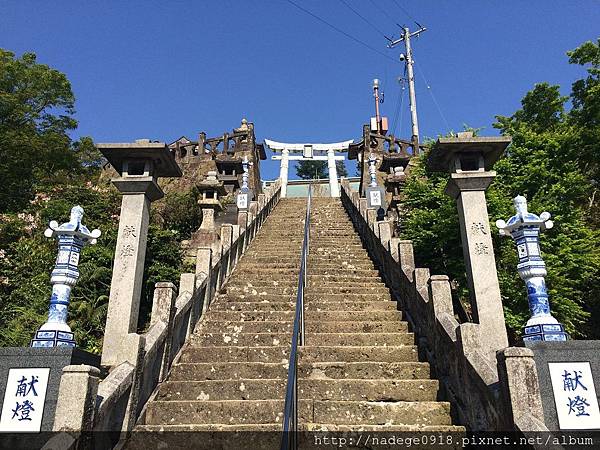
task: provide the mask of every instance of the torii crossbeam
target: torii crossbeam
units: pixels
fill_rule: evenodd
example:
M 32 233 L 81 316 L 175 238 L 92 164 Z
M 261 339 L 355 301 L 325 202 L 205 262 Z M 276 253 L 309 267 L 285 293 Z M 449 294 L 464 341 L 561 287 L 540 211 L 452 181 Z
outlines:
M 276 155 L 272 156 L 272 160 L 280 160 L 281 197 L 286 197 L 287 188 L 289 160 L 328 160 L 328 166 L 330 193 L 331 197 L 339 197 L 340 193 L 336 165 L 337 160 L 345 160 L 345 156 L 336 156 L 334 152 L 346 152 L 353 140 L 327 144 L 317 143 L 283 143 L 265 139 L 265 145 L 269 147 L 274 153 L 280 151 L 282 155 Z M 316 156 L 315 152 L 327 153 Z M 300 153 L 302 154 L 290 156 L 290 153 Z

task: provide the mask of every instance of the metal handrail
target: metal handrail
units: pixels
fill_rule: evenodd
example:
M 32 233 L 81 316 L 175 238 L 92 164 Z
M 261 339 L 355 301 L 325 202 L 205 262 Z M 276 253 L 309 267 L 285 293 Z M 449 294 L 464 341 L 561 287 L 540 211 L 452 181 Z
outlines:
M 298 345 L 303 346 L 305 339 L 304 312 L 304 289 L 306 285 L 306 269 L 309 250 L 310 226 L 311 201 L 312 197 L 312 185 L 309 185 L 306 215 L 305 220 L 300 269 L 299 273 L 296 306 L 296 311 L 290 353 L 284 411 L 283 426 L 283 430 L 280 449 L 283 450 L 298 449 L 298 387 L 297 378 L 298 356 Z

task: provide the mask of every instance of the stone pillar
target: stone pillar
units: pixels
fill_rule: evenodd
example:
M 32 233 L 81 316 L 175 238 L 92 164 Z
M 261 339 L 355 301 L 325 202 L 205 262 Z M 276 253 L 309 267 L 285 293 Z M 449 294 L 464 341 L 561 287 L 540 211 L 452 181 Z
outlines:
M 496 174 L 491 170 L 495 161 L 499 159 L 510 142 L 510 137 L 475 137 L 471 132 L 464 132 L 455 137 L 438 139 L 431 151 L 427 162 L 430 170 L 451 172 L 451 176 L 445 191 L 457 204 L 463 252 L 474 320 L 484 331 L 482 346 L 487 357 L 495 362 L 496 351 L 508 347 L 508 341 L 492 242 L 485 193 Z
M 199 288 L 203 281 L 206 280 L 206 287 L 200 315 L 202 317 L 208 308 L 212 293 L 211 277 L 213 253 L 211 248 L 199 248 L 197 254 L 195 274 L 196 274 L 196 287 Z
M 136 332 L 138 320 L 149 220 L 150 202 L 163 197 L 162 192 L 155 181 L 139 181 L 122 179 L 119 183 L 115 183 L 123 195 L 116 247 L 105 331 L 103 344 L 102 365 L 114 366 L 122 362 L 114 359 L 114 349 L 120 347 L 124 337 L 130 333 Z M 130 183 L 135 185 L 135 189 L 132 193 Z
M 335 158 L 335 153 L 333 149 L 327 149 L 328 171 L 329 177 L 330 197 L 339 197 L 340 195 L 337 173 L 336 163 Z
M 283 149 L 281 158 L 280 167 L 281 192 L 280 197 L 285 198 L 287 192 L 288 170 L 289 161 L 288 159 L 289 153 L 289 149 Z
M 175 306 L 177 295 L 176 286 L 170 282 L 159 282 L 155 284 L 155 289 L 153 295 L 153 302 L 151 316 L 151 326 L 158 321 L 162 321 L 166 324 L 167 328 L 163 357 L 159 377 L 159 381 L 163 381 L 166 377 L 171 359 L 171 351 L 173 331 L 173 321 L 176 310 Z
M 497 273 L 488 215 L 485 191 L 495 176 L 494 172 L 463 173 L 453 173 L 445 192 L 455 199 L 458 207 L 461 237 L 474 321 L 480 324 L 486 332 L 486 345 L 494 355 L 497 350 L 508 347 L 508 341 Z
M 539 382 L 532 349 L 517 347 L 510 347 L 497 353 L 498 369 L 498 375 L 505 405 L 508 415 L 507 420 L 509 425 L 519 425 L 522 420 L 525 424 L 533 418 L 543 425 L 544 417 Z
M 55 416 L 53 427 L 54 432 L 64 431 L 69 432 L 84 432 L 92 430 L 96 403 L 100 372 L 96 367 L 85 365 L 70 365 L 63 368 L 59 388 L 59 393 L 56 405 Z
M 101 364 L 107 366 L 119 365 L 129 350 L 123 347 L 129 342 L 128 335 L 137 331 L 137 326 L 139 311 L 149 218 L 150 202 L 163 198 L 164 194 L 157 181 L 158 177 L 180 177 L 182 173 L 165 143 L 152 142 L 146 139 L 133 143 L 97 144 L 98 148 L 121 176 L 111 181 L 123 195 L 120 216 L 107 316 L 104 337 Z

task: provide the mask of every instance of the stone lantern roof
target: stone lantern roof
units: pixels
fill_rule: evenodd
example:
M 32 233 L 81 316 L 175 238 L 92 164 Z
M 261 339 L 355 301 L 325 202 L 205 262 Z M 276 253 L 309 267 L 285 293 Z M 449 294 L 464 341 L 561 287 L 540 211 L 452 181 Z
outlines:
M 153 170 L 152 176 L 156 178 L 161 177 L 178 177 L 182 176 L 181 170 L 170 151 L 167 145 L 163 142 L 152 142 L 148 139 L 140 139 L 132 143 L 97 143 L 96 147 L 114 168 L 118 173 L 122 174 L 124 162 L 128 160 L 139 160 L 139 161 L 152 160 Z
M 445 172 L 455 172 L 454 165 L 457 157 L 461 159 L 466 158 L 475 160 L 479 155 L 483 160 L 483 167 L 479 167 L 479 161 L 474 161 L 475 168 L 462 167 L 461 170 L 483 170 L 490 171 L 493 165 L 502 155 L 504 151 L 513 139 L 509 136 L 485 137 L 475 137 L 472 132 L 458 133 L 458 137 L 439 138 L 432 149 L 427 162 L 429 168 L 434 171 Z

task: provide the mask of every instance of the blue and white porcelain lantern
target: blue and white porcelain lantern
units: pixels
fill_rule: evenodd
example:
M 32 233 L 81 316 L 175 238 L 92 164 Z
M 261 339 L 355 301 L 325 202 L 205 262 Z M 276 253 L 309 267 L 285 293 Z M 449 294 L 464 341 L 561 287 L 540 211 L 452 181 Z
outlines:
M 61 225 L 52 220 L 44 233 L 47 238 L 56 238 L 58 242 L 58 254 L 54 268 L 51 274 L 52 291 L 47 322 L 40 327 L 31 343 L 31 347 L 57 347 L 61 346 L 76 347 L 74 335 L 67 322 L 67 317 L 71 291 L 79 277 L 78 265 L 81 251 L 83 247 L 89 244 L 95 244 L 97 239 L 102 234 L 97 228 L 90 232 L 88 228 L 81 223 L 84 212 L 80 206 L 76 206 L 71 209 L 70 221 Z
M 568 337 L 563 326 L 551 315 L 549 299 L 545 282 L 546 266 L 541 256 L 539 241 L 540 232 L 553 227 L 549 212 L 543 212 L 539 215 L 528 212 L 526 198 L 518 195 L 514 200 L 514 205 L 517 213 L 506 222 L 500 219 L 496 222 L 500 235 L 511 236 L 516 244 L 519 260 L 517 267 L 520 276 L 526 283 L 528 294 L 528 300 L 531 316 L 524 329 L 523 341 L 566 341 Z
M 377 210 L 378 219 L 381 219 L 385 214 L 387 206 L 385 200 L 385 189 L 377 185 L 376 171 L 377 157 L 371 152 L 367 161 L 369 170 L 370 180 L 369 186 L 365 190 L 367 201 L 367 208 Z
M 252 163 L 248 161 L 248 157 L 246 155 L 242 163 L 243 170 L 242 179 L 242 185 L 237 195 L 236 202 L 238 210 L 247 211 L 249 207 L 249 204 L 252 199 L 253 195 L 252 191 L 248 188 L 249 167 L 253 165 Z

